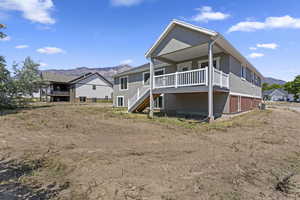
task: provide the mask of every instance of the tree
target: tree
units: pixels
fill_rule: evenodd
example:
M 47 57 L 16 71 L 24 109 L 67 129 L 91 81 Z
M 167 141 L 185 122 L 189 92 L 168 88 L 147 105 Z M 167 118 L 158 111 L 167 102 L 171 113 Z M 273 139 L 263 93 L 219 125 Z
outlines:
M 277 89 L 282 88 L 282 85 L 276 84 L 269 85 L 268 83 L 263 83 L 262 88 L 263 91 L 268 90 Z
M 262 86 L 262 90 L 264 91 L 268 90 L 269 84 L 267 83 L 263 83 Z
M 11 89 L 12 81 L 10 76 L 10 72 L 6 69 L 6 62 L 3 56 L 0 56 L 0 109 L 9 107 L 12 103 L 11 94 Z
M 38 91 L 39 88 L 41 83 L 41 79 L 39 73 L 39 64 L 36 63 L 29 57 L 28 56 L 22 64 L 21 68 L 18 68 L 18 64 L 14 64 L 13 68 L 15 72 L 15 77 L 14 75 L 15 82 L 19 96 L 32 96 L 34 92 Z
M 0 39 L 7 37 L 6 36 L 1 30 L 0 33 Z M 2 29 L 6 27 L 4 24 L 0 24 L 0 29 Z
M 294 95 L 294 99 L 297 100 L 299 99 L 300 91 L 300 75 L 298 75 L 293 81 L 289 82 L 288 82 L 284 85 L 284 89 L 289 92 L 289 93 Z

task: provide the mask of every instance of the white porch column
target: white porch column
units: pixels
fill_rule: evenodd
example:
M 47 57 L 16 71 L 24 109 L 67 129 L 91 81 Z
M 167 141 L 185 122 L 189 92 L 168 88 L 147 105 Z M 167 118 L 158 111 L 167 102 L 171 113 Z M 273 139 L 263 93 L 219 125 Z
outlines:
M 212 40 L 208 45 L 208 51 L 209 59 L 208 57 L 209 63 L 209 70 L 208 68 L 209 73 L 207 74 L 209 74 L 208 95 L 208 120 L 210 121 L 214 120 L 213 107 L 213 70 L 213 46 L 214 42 Z
M 150 108 L 149 117 L 152 118 L 153 118 L 154 102 L 153 94 L 154 80 L 154 61 L 152 57 L 150 60 Z

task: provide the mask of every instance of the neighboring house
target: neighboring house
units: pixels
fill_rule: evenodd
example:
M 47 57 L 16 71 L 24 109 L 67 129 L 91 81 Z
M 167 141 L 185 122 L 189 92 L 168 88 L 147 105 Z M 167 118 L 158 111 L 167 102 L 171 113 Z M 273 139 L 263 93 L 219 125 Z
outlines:
M 211 119 L 224 113 L 235 113 L 249 110 L 257 107 L 262 98 L 262 94 L 261 81 L 263 77 L 261 73 L 222 36 L 219 33 L 183 22 L 174 20 L 170 24 L 152 47 L 145 55 L 151 62 L 148 64 L 118 74 L 114 76 L 114 106 L 121 107 L 127 107 L 129 112 L 139 112 L 150 106 L 150 115 L 152 115 L 155 105 L 162 108 L 165 113 L 170 114 L 204 115 Z M 156 98 L 161 99 L 155 103 Z
M 41 100 L 49 102 L 58 102 L 62 101 L 71 102 L 97 102 L 97 100 L 108 100 L 112 99 L 112 93 L 113 91 L 112 84 L 101 75 L 98 73 L 88 73 L 81 76 L 68 76 L 54 73 L 50 72 L 42 72 L 41 77 L 43 81 L 43 85 L 40 91 Z
M 283 89 L 279 88 L 277 89 L 273 89 L 264 91 L 263 94 L 263 98 L 264 100 L 273 101 L 294 101 L 293 95 L 288 93 L 288 92 Z

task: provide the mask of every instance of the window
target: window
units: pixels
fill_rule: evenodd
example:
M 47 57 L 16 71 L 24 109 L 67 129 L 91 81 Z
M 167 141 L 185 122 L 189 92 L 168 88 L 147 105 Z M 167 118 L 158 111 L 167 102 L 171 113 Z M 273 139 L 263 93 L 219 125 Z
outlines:
M 241 67 L 241 78 L 246 79 L 246 67 L 242 66 Z
M 164 73 L 164 69 L 159 69 L 161 70 L 155 70 L 155 71 L 154 75 L 157 76 L 165 74 Z
M 121 77 L 120 80 L 120 90 L 127 90 L 128 88 L 128 77 Z
M 150 73 L 149 72 L 145 72 L 144 74 L 143 72 L 143 81 L 144 85 L 149 85 L 150 81 Z
M 255 73 L 253 72 L 251 72 L 251 83 L 254 84 L 255 84 Z
M 96 90 L 96 85 L 92 85 L 92 89 L 95 90 Z
M 143 84 L 145 85 L 149 85 L 150 83 L 150 72 L 144 72 L 143 75 Z M 160 70 L 155 70 L 154 75 L 156 76 L 163 75 L 164 73 L 164 69 L 158 69 Z
M 81 103 L 82 102 L 86 102 L 86 97 L 79 97 Z
M 117 99 L 117 107 L 124 107 L 124 97 L 122 96 L 118 96 Z
M 154 104 L 154 108 L 156 108 L 159 109 L 157 108 L 162 109 L 163 107 L 163 96 L 159 96 L 159 97 L 155 99 Z
M 92 102 L 95 103 L 97 102 L 97 98 L 92 98 Z
M 218 58 L 213 59 L 213 65 L 216 69 L 220 69 L 220 57 L 216 57 Z M 200 59 L 199 63 L 199 67 L 201 68 L 205 68 L 209 66 L 209 64 L 208 60 L 203 60 L 201 61 Z

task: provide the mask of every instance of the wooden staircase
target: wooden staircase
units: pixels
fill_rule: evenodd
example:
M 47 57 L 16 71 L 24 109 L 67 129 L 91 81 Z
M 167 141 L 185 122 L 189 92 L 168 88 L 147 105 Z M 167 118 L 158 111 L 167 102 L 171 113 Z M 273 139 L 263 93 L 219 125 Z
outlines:
M 142 101 L 136 108 L 133 112 L 140 112 L 144 111 L 147 107 L 150 107 L 150 95 Z M 154 100 L 160 96 L 162 94 L 154 94 L 153 96 Z
M 129 101 L 133 103 L 129 103 L 128 108 L 128 112 L 141 112 L 145 110 L 146 108 L 150 106 L 150 90 L 151 89 L 147 88 L 146 89 L 140 96 L 139 93 L 133 97 L 133 98 Z M 153 94 L 154 100 L 161 95 L 159 94 Z

